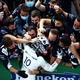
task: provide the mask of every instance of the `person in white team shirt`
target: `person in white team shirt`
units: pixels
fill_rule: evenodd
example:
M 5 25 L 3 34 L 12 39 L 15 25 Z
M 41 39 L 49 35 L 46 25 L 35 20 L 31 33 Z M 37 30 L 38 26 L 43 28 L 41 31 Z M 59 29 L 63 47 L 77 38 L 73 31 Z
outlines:
M 23 61 L 21 70 L 25 70 L 27 72 L 25 72 L 28 76 L 29 77 L 25 78 L 20 77 L 20 80 L 35 80 L 35 78 L 36 74 L 30 74 L 30 70 L 31 71 L 37 70 L 40 66 L 41 67 L 46 71 L 53 72 L 60 62 L 60 61 L 62 58 L 62 57 L 61 53 L 58 52 L 56 61 L 51 65 L 45 61 L 44 57 L 42 56 L 45 56 L 47 53 L 47 49 L 50 45 L 47 39 L 43 36 L 42 36 L 37 39 L 40 39 L 30 44 L 24 46 L 24 52 L 23 57 Z

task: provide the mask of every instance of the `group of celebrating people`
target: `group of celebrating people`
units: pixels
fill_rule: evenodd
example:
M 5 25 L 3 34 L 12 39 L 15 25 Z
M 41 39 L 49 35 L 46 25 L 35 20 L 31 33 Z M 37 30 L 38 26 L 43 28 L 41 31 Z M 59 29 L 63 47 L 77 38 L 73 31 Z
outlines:
M 9 71 L 17 74 L 20 76 L 20 80 L 35 80 L 36 73 L 37 74 L 39 74 L 45 71 L 48 71 L 53 72 L 59 64 L 61 64 L 71 68 L 77 68 L 77 67 L 80 63 L 80 53 L 79 55 L 80 49 L 80 8 L 78 1 L 79 0 L 68 0 L 66 4 L 64 1 L 66 0 L 49 0 L 51 1 L 45 0 L 26 0 L 22 3 L 12 12 L 9 11 L 8 6 L 4 1 L 0 0 L 0 41 L 0 62 L 1 60 L 6 69 L 11 70 Z M 10 62 L 11 56 L 13 56 L 17 54 L 18 61 L 21 68 L 21 70 L 18 70 L 14 68 Z M 69 6 L 67 5 L 71 3 L 71 1 L 75 4 L 76 12 L 77 12 L 77 16 L 73 15 L 71 12 L 71 5 Z

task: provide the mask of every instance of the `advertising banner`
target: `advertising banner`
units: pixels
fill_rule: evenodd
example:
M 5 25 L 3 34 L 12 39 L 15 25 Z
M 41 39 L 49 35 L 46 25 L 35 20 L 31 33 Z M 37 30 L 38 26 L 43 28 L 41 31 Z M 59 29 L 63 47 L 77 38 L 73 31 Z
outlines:
M 42 74 L 36 75 L 36 80 L 79 80 L 79 75 L 78 74 L 68 73 L 60 74 L 62 73 L 55 73 L 57 74 L 53 73 L 53 74 L 44 73 Z M 20 78 L 17 74 L 11 73 L 12 77 L 12 79 L 10 80 L 19 80 Z

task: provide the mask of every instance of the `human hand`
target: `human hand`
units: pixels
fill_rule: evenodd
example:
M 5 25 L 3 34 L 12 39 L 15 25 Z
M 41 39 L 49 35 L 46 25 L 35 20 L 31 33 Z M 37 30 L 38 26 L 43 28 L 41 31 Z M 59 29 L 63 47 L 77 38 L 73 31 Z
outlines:
M 61 62 L 61 59 L 57 58 L 56 61 L 58 64 Z
M 24 36 L 27 40 L 31 40 L 31 36 L 26 33 Z
M 58 5 L 54 5 L 54 7 L 56 14 L 59 14 L 63 12 L 63 11 Z
M 76 40 L 73 34 L 69 36 L 71 37 L 70 38 L 72 42 L 76 42 Z
M 9 8 L 7 7 L 9 6 L 5 5 L 2 7 L 6 10 Z
M 38 30 L 37 37 L 42 36 L 44 35 L 39 31 L 39 30 L 38 28 Z
M 33 70 L 29 70 L 28 72 L 33 75 L 35 74 L 39 74 L 39 70 L 35 70 L 37 69 Z
M 38 31 L 42 33 L 46 32 L 47 31 L 43 28 L 39 28 Z

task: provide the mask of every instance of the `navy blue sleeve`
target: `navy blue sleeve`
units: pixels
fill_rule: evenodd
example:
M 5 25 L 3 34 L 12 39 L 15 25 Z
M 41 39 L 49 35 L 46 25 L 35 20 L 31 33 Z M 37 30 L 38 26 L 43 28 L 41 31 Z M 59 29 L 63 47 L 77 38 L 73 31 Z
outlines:
M 18 35 L 23 36 L 24 36 L 25 32 L 23 30 L 23 25 L 21 20 L 17 18 L 15 19 L 16 25 L 16 27 Z
M 5 27 L 2 27 L 0 30 L 0 38 L 2 39 L 4 35 L 8 34 L 7 29 L 6 31 Z
M 74 15 L 69 13 L 67 17 L 67 19 L 69 26 L 72 26 L 73 27 L 74 22 L 76 18 L 76 16 L 74 16 Z
M 18 6 L 12 13 L 13 18 L 15 18 L 19 13 Z
M 8 56 L 7 57 L 4 53 L 3 54 L 1 50 L 0 53 L 0 59 L 3 65 L 7 70 L 9 68 L 7 66 L 9 61 Z

